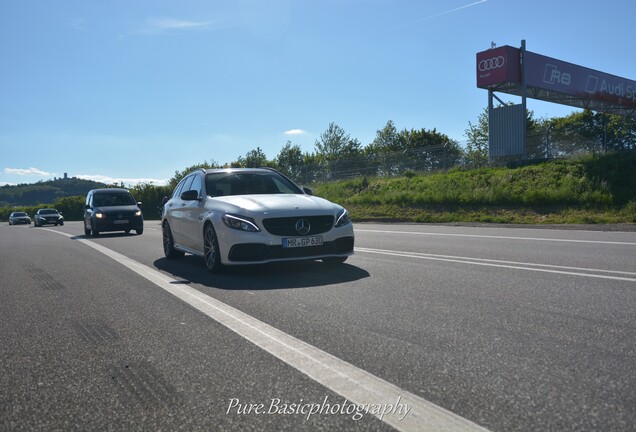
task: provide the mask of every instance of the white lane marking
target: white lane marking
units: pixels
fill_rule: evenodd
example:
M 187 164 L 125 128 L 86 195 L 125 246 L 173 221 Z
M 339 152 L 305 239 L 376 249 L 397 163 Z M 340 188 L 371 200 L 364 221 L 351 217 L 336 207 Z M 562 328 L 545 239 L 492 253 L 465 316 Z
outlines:
M 443 233 L 416 232 L 410 231 L 375 230 L 360 229 L 355 228 L 355 232 L 381 233 L 414 235 L 435 236 L 462 237 L 473 238 L 494 239 L 515 240 L 538 241 L 555 242 L 578 243 L 603 244 L 616 245 L 625 245 L 636 246 L 636 242 L 601 241 L 591 240 L 569 239 L 557 239 L 534 237 L 496 236 L 479 235 L 471 234 Z
M 488 431 L 482 427 L 399 387 L 369 373 L 258 320 L 228 305 L 183 284 L 174 284 L 175 280 L 162 273 L 97 243 L 55 230 L 44 229 L 76 240 L 100 252 L 133 271 L 235 332 L 244 338 L 308 376 L 312 379 L 356 404 L 389 404 L 396 405 L 396 401 L 411 408 L 406 416 L 398 412 L 391 412 L 384 415 L 374 414 L 379 419 L 400 431 Z
M 457 260 L 465 260 L 503 264 L 517 265 L 538 267 L 589 272 L 606 273 L 636 276 L 636 272 L 613 270 L 576 267 L 534 263 L 521 262 L 480 258 L 457 256 L 434 254 L 428 253 L 386 250 L 370 248 L 356 248 L 354 250 L 363 252 L 366 251 L 370 252 L 375 251 L 379 252 L 400 253 L 411 254 L 426 257 L 445 258 Z
M 457 257 L 411 252 L 407 252 L 355 247 L 356 252 L 377 254 L 440 261 L 460 263 L 464 264 L 495 267 L 513 269 L 578 276 L 605 279 L 636 282 L 636 278 L 587 273 L 583 272 L 609 272 L 619 274 L 636 275 L 636 273 L 616 271 L 553 266 L 556 268 L 571 269 L 580 271 L 569 271 L 548 269 L 548 265 L 518 262 L 511 262 L 464 257 Z

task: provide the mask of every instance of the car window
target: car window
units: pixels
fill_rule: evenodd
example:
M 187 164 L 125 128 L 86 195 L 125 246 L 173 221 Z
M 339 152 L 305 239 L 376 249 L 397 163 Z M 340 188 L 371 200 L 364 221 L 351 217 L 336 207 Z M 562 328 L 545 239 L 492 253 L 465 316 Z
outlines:
M 176 198 L 180 197 L 180 196 L 183 191 L 187 191 L 187 189 L 184 189 L 185 184 L 190 182 L 191 180 L 190 176 L 187 176 L 178 184 L 173 193 L 172 198 Z
M 187 191 L 191 189 L 191 186 L 193 182 L 195 176 L 194 175 L 190 175 L 186 180 L 182 189 L 180 192 L 180 194 Z
M 292 194 L 296 194 L 299 193 L 296 187 L 288 182 L 282 180 L 286 180 L 284 178 L 276 176 L 272 176 L 272 179 L 280 193 Z
M 261 173 L 247 172 L 220 172 L 207 174 L 205 187 L 208 195 L 212 197 L 234 195 L 259 194 L 298 194 L 302 193 L 297 187 L 276 173 L 272 172 Z
M 200 174 L 196 174 L 192 176 L 193 180 L 191 184 L 187 190 L 196 190 L 199 196 L 203 195 L 202 194 L 202 177 Z
M 130 193 L 106 193 L 104 194 L 95 194 L 93 198 L 93 206 L 96 207 L 118 206 L 129 205 L 135 205 L 136 203 L 134 199 Z

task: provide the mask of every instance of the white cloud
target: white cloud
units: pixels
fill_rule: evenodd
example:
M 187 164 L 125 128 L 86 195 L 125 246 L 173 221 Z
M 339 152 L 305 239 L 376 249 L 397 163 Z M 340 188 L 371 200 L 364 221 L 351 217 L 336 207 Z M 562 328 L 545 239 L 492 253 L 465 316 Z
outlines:
M 118 178 L 102 175 L 96 175 L 80 174 L 75 176 L 75 177 L 86 180 L 90 180 L 107 184 L 119 184 L 124 183 L 125 186 L 133 186 L 144 183 L 150 183 L 156 186 L 163 186 L 168 184 L 168 179 L 137 178 Z
M 286 135 L 298 135 L 306 133 L 304 130 L 300 129 L 294 129 L 283 132 Z
M 53 176 L 56 174 L 52 173 L 46 172 L 34 167 L 31 167 L 27 169 L 8 168 L 4 168 L 4 173 L 25 176 L 42 176 L 44 177 L 49 176 Z
M 212 21 L 197 21 L 185 20 L 170 18 L 150 18 L 146 20 L 150 30 L 160 31 L 169 30 L 202 30 L 211 29 L 217 27 L 219 23 Z

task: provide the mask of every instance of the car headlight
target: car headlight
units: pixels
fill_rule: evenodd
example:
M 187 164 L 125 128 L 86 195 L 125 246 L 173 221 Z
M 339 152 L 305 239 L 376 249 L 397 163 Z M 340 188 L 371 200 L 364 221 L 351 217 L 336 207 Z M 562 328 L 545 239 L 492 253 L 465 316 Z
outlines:
M 137 210 L 135 213 L 135 217 L 136 215 L 137 217 L 142 215 L 142 214 L 141 210 Z
M 98 219 L 100 219 L 104 218 L 104 214 L 100 212 L 96 212 L 98 213 L 95 213 L 95 217 Z
M 346 225 L 350 223 L 351 221 L 348 213 L 346 209 L 343 208 L 338 214 L 336 218 L 335 228 L 336 227 L 341 227 Z
M 222 219 L 225 225 L 233 229 L 250 232 L 259 232 L 260 230 L 253 219 L 246 217 L 229 214 L 227 214 L 222 217 Z

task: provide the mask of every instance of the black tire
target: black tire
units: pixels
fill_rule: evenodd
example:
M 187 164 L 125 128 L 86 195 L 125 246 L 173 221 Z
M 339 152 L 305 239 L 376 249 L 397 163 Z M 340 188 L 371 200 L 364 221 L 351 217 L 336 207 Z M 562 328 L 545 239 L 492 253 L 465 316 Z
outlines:
M 86 228 L 84 228 L 84 235 L 88 237 L 89 236 L 91 235 L 91 230 Z
M 141 227 L 140 228 L 135 230 L 137 235 L 142 235 L 143 233 L 143 226 Z
M 204 262 L 206 267 L 210 273 L 217 273 L 221 270 L 222 266 L 220 259 L 220 254 L 217 237 L 214 229 L 211 223 L 209 223 L 205 226 L 203 235 L 204 245 Z
M 184 252 L 176 250 L 174 247 L 174 242 L 169 224 L 165 221 L 162 227 L 162 235 L 163 241 L 164 255 L 169 259 L 175 259 L 180 258 L 184 256 Z
M 323 263 L 331 265 L 335 265 L 344 263 L 348 258 L 347 256 L 343 257 L 330 257 L 322 259 Z
M 58 225 L 63 226 L 64 226 L 64 222 L 62 222 Z

